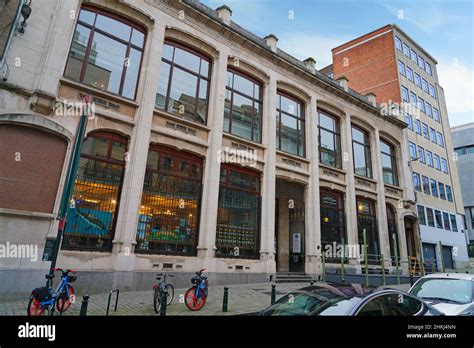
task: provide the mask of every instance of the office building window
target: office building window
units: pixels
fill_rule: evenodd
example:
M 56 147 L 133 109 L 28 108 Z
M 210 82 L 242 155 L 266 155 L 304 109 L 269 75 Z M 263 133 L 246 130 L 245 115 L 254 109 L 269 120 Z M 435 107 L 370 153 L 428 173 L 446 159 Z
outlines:
M 413 181 L 415 190 L 416 190 L 421 192 L 422 191 L 421 187 L 420 176 L 419 174 L 414 172 L 413 175 Z
M 425 71 L 431 76 L 432 76 L 432 72 L 431 65 L 427 62 L 425 62 Z
M 277 148 L 285 152 L 298 156 L 305 157 L 305 128 L 304 105 L 303 103 L 294 97 L 288 96 L 279 92 L 277 95 L 277 135 Z
M 409 102 L 409 93 L 408 89 L 404 86 L 400 86 L 402 87 L 402 100 L 405 102 Z
M 425 164 L 425 155 L 424 148 L 423 148 L 420 146 L 418 146 L 418 161 L 421 163 Z
M 418 59 L 418 64 L 421 69 L 424 70 L 424 60 L 419 54 Z
M 428 103 L 426 103 L 426 114 L 431 118 L 433 118 L 432 112 L 432 108 L 430 104 Z
M 114 15 L 110 15 L 101 10 L 88 6 L 83 7 L 80 11 L 71 45 L 64 75 L 67 77 L 93 87 L 134 100 L 138 83 L 145 38 L 145 30 L 133 23 Z
M 411 68 L 407 67 L 406 66 L 406 71 L 408 80 L 412 82 L 414 82 L 414 78 L 413 71 Z
M 424 79 L 422 79 L 422 88 L 425 93 L 429 93 L 428 84 L 428 82 Z
M 444 225 L 444 229 L 450 231 L 451 229 L 450 225 L 449 214 L 445 212 L 442 213 Z
M 422 126 L 422 130 L 424 138 L 428 139 L 429 141 L 429 128 L 427 124 L 423 123 Z
M 413 50 L 411 50 L 411 60 L 417 64 L 417 53 Z
M 418 222 L 422 225 L 426 225 L 425 210 L 424 206 L 419 205 L 417 206 L 418 218 Z
M 422 176 L 422 180 L 423 192 L 426 194 L 430 195 L 430 191 L 429 178 L 425 176 Z
M 438 197 L 437 183 L 434 179 L 430 179 L 431 189 L 431 195 L 435 197 Z
M 384 183 L 391 185 L 398 186 L 398 180 L 396 160 L 395 149 L 393 146 L 381 140 L 380 142 L 381 152 L 381 158 L 383 173 L 383 177 Z
M 434 160 L 434 165 L 435 169 L 440 170 L 441 170 L 440 163 L 440 157 L 438 155 L 434 154 L 433 156 Z
M 433 156 L 431 151 L 427 150 L 426 151 L 426 162 L 428 166 L 433 167 Z
M 412 116 L 411 116 L 408 114 L 405 115 L 406 122 L 408 126 L 409 129 L 412 130 L 413 130 L 413 121 Z
M 436 227 L 441 229 L 443 228 L 442 215 L 440 211 L 436 210 L 435 211 L 435 215 Z
M 400 50 L 401 52 L 402 50 L 402 42 L 396 35 L 395 37 L 395 45 L 396 49 Z
M 421 78 L 419 74 L 415 73 L 415 84 L 419 87 L 421 88 Z
M 443 158 L 441 158 L 441 166 L 442 172 L 447 173 L 445 174 L 449 174 L 447 162 L 447 160 Z
M 224 116 L 224 131 L 242 138 L 259 143 L 261 142 L 262 116 L 262 105 L 263 99 L 262 86 L 258 81 L 239 72 L 229 69 L 227 73 L 226 98 Z
M 406 75 L 405 68 L 405 66 L 403 62 L 399 61 L 398 60 L 399 70 L 400 74 L 404 76 Z
M 403 52 L 405 56 L 410 57 L 410 50 L 409 46 L 404 43 L 403 44 Z
M 420 111 L 425 112 L 425 103 L 423 99 L 422 98 L 418 98 L 418 109 L 419 107 Z
M 437 140 L 436 137 L 436 133 L 435 129 L 431 128 L 430 129 L 430 138 L 432 142 L 436 144 Z
M 439 113 L 437 109 L 433 107 L 432 109 L 433 113 L 434 120 L 440 123 L 440 117 Z
M 433 209 L 427 207 L 426 210 L 427 218 L 427 222 L 428 226 L 434 227 L 435 225 Z
M 354 170 L 356 175 L 372 178 L 371 158 L 370 145 L 368 134 L 364 131 L 352 125 L 352 142 L 353 152 Z
M 323 111 L 318 111 L 319 151 L 320 163 L 337 168 L 341 168 L 341 143 L 339 119 Z
M 456 216 L 452 214 L 450 214 L 450 218 L 452 231 L 457 232 L 458 230 L 457 225 Z
M 416 149 L 416 145 L 414 143 L 410 142 L 409 143 L 409 149 L 410 159 L 415 159 L 417 156 Z
M 422 134 L 421 125 L 421 123 L 419 119 L 415 119 L 414 124 L 414 128 L 416 133 L 420 135 Z
M 435 100 L 436 98 L 436 94 L 434 86 L 430 84 L 429 87 L 429 93 Z
M 446 184 L 446 189 L 447 199 L 448 201 L 453 202 L 453 198 L 451 186 L 447 185 Z
M 445 187 L 443 183 L 439 182 L 438 181 L 439 193 L 439 198 L 444 199 L 442 200 L 446 200 L 446 198 Z
M 439 132 L 437 132 L 437 141 L 438 145 L 442 147 L 443 148 L 444 148 L 444 144 L 443 135 Z
M 411 92 L 410 93 L 410 99 L 411 103 L 413 106 L 417 106 L 417 97 L 415 93 Z

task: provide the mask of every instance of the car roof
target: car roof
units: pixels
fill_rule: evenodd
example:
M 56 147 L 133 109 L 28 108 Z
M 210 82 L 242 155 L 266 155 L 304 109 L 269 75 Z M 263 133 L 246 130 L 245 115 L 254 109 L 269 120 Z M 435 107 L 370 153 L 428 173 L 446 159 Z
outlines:
M 314 295 L 325 297 L 329 299 L 339 298 L 344 297 L 358 297 L 362 298 L 367 296 L 378 288 L 374 286 L 366 286 L 361 284 L 351 283 L 346 284 L 332 283 L 319 283 L 314 285 L 313 285 L 302 288 L 297 291 L 302 292 L 308 292 Z
M 458 273 L 452 273 L 446 272 L 448 273 L 435 273 L 427 275 L 426 275 L 420 279 L 424 279 L 433 278 L 444 279 L 452 279 L 469 280 L 474 281 L 474 274 Z

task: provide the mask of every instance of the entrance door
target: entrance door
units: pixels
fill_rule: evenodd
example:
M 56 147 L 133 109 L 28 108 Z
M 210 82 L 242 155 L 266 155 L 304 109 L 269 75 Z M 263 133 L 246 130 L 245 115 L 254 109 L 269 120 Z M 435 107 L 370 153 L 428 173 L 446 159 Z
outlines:
M 423 254 L 425 271 L 431 273 L 436 272 L 437 268 L 436 248 L 436 244 L 424 243 L 422 244 L 423 248 Z
M 444 265 L 445 269 L 454 269 L 454 265 L 452 253 L 452 247 L 450 246 L 442 246 L 442 252 Z
M 305 261 L 304 244 L 304 207 L 298 207 L 300 208 L 289 209 L 289 230 L 290 242 L 289 269 L 290 272 L 304 272 Z

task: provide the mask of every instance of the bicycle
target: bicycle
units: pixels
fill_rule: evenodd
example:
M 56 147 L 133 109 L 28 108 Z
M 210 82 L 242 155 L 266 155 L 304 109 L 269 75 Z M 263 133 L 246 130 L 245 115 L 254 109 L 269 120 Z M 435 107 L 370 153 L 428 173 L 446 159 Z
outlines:
M 192 287 L 187 290 L 185 294 L 185 303 L 188 309 L 193 311 L 197 311 L 203 308 L 205 304 L 208 294 L 208 282 L 207 277 L 201 274 L 207 269 L 202 269 L 198 272 L 196 272 L 196 275 L 191 278 Z
M 169 306 L 174 298 L 174 288 L 172 284 L 166 283 L 167 277 L 173 277 L 173 274 L 163 273 L 157 273 L 157 279 L 160 283 L 153 286 L 154 292 L 154 309 L 156 313 L 160 313 L 161 305 L 161 298 L 165 290 L 167 293 L 167 298 L 166 305 Z
M 68 275 L 70 273 L 75 273 L 75 271 L 71 269 L 65 270 L 58 268 L 52 268 L 53 271 L 62 271 L 61 281 L 57 288 L 53 293 L 52 288 L 52 281 L 55 276 L 54 274 L 48 274 L 45 276 L 48 281 L 49 286 L 45 287 L 36 288 L 32 291 L 27 308 L 27 312 L 28 316 L 42 316 L 47 308 L 52 316 L 55 310 L 55 309 L 62 314 L 68 310 L 71 305 L 75 300 L 75 295 L 74 288 L 69 284 L 76 281 L 77 277 Z

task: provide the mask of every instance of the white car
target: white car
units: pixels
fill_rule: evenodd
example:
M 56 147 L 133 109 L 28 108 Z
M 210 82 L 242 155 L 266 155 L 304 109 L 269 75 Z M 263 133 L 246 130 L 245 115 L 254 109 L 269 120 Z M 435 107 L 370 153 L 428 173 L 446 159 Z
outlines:
M 418 297 L 446 315 L 474 315 L 474 274 L 450 273 L 434 273 L 421 278 L 412 286 L 408 292 Z

